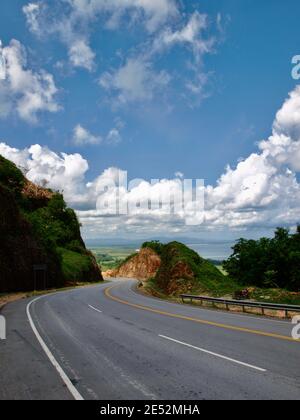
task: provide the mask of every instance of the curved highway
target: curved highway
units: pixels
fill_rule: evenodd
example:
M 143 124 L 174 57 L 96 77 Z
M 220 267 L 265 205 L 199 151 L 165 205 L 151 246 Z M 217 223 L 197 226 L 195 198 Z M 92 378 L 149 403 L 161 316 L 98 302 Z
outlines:
M 157 400 L 250 399 L 300 399 L 300 343 L 291 338 L 292 326 L 290 322 L 210 310 L 170 303 L 138 294 L 134 289 L 136 281 L 120 279 L 111 283 L 43 296 L 36 300 L 32 299 L 16 302 L 5 307 L 2 314 L 6 317 L 8 330 L 6 341 L 0 341 L 0 400 L 12 399 L 38 400 L 42 399 L 127 400 L 151 399 Z

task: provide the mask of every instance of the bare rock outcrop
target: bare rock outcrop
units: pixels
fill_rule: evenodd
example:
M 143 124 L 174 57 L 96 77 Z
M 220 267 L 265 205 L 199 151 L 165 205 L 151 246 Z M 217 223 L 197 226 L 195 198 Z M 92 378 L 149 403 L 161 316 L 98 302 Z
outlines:
M 111 277 L 115 277 L 134 278 L 143 281 L 147 280 L 154 277 L 160 267 L 161 263 L 161 259 L 152 249 L 148 248 L 143 248 L 140 252 L 130 258 L 121 265 L 120 268 L 111 273 L 110 272 Z

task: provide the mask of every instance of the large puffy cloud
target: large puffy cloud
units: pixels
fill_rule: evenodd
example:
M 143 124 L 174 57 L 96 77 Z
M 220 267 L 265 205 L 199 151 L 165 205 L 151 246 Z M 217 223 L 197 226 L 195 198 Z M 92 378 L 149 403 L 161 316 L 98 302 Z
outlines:
M 291 93 L 277 114 L 273 124 L 272 135 L 266 140 L 261 141 L 258 146 L 261 152 L 251 154 L 248 158 L 239 163 L 235 169 L 227 168 L 226 173 L 221 176 L 215 188 L 209 186 L 206 193 L 207 213 L 206 211 L 207 223 L 215 225 L 244 226 L 290 224 L 295 224 L 300 221 L 300 186 L 297 180 L 296 173 L 300 171 L 300 143 L 299 139 L 300 127 L 300 88 L 298 85 Z
M 87 163 L 80 155 L 58 155 L 46 148 L 37 145 L 21 151 L 10 147 L 4 143 L 0 144 L 0 153 L 26 169 L 28 178 L 38 183 L 44 183 L 55 189 L 63 190 L 69 203 L 75 207 L 85 228 L 86 235 L 96 236 L 101 234 L 121 231 L 148 234 L 169 230 L 169 233 L 191 232 L 190 224 L 198 224 L 207 229 L 218 229 L 222 228 L 241 229 L 255 227 L 274 227 L 278 225 L 288 225 L 293 226 L 300 221 L 300 185 L 297 180 L 297 174 L 300 170 L 298 157 L 300 148 L 299 140 L 300 112 L 300 87 L 296 87 L 277 114 L 273 127 L 272 135 L 266 140 L 259 143 L 259 151 L 240 162 L 235 168 L 228 167 L 215 186 L 204 187 L 199 182 L 196 209 L 193 200 L 192 187 L 187 183 L 184 206 L 182 206 L 182 173 L 172 180 L 163 180 L 152 182 L 137 180 L 126 189 L 126 172 L 116 168 L 109 168 L 92 182 L 86 183 Z M 202 195 L 205 195 L 205 209 L 201 212 Z M 128 205 L 131 212 L 125 214 Z M 120 200 L 116 206 L 116 198 Z
M 38 113 L 43 111 L 52 112 L 57 112 L 60 108 L 56 100 L 57 89 L 52 75 L 43 70 L 35 72 L 27 68 L 27 62 L 26 51 L 19 41 L 13 39 L 9 45 L 3 48 L 0 42 L 0 55 L 4 57 L 5 71 L 5 77 L 0 82 L 0 116 L 5 117 L 14 112 L 22 119 L 28 122 L 36 122 Z
M 70 155 L 63 153 L 60 155 L 45 147 L 38 145 L 34 145 L 23 150 L 19 150 L 15 148 L 10 147 L 4 143 L 0 143 L 0 154 L 10 160 L 16 163 L 23 171 L 26 175 L 28 179 L 37 184 L 51 188 L 56 191 L 63 192 L 67 201 L 72 205 L 79 206 L 87 200 L 84 179 L 89 166 L 86 160 L 80 154 L 74 154 Z
M 139 219 L 149 218 L 158 222 L 163 218 L 169 221 L 170 225 L 176 221 L 182 221 L 194 214 L 195 210 L 191 204 L 192 188 L 190 184 L 186 184 L 185 195 L 186 205 L 184 210 L 183 203 L 183 190 L 180 178 L 172 180 L 158 180 L 152 183 L 142 180 L 134 180 L 127 184 L 127 173 L 117 168 L 108 168 L 92 182 L 86 182 L 86 174 L 88 170 L 88 162 L 79 154 L 68 155 L 64 153 L 60 154 L 55 153 L 47 148 L 39 145 L 34 145 L 27 149 L 21 150 L 9 147 L 6 143 L 0 143 L 0 154 L 16 163 L 24 172 L 30 181 L 63 192 L 68 203 L 76 209 L 82 221 L 93 219 L 113 217 L 114 223 L 118 225 L 118 214 L 125 225 L 139 224 Z M 149 209 L 149 198 L 152 203 Z M 200 199 L 202 204 L 203 191 Z
M 294 140 L 300 140 L 300 86 L 297 86 L 290 94 L 288 99 L 285 102 L 282 107 L 277 113 L 273 128 L 274 134 L 283 134 L 290 137 Z

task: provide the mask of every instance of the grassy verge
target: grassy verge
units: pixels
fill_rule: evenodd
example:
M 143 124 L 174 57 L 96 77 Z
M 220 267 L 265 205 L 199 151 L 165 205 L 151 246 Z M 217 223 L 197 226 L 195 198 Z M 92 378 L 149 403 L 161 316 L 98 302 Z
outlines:
M 282 289 L 265 289 L 255 288 L 250 297 L 254 300 L 263 302 L 296 305 L 300 305 L 300 293 L 292 292 Z
M 282 304 L 300 305 L 300 293 L 295 293 L 280 289 L 265 289 L 251 288 L 251 300 L 261 302 L 275 303 Z M 141 293 L 150 296 L 182 304 L 181 298 L 177 296 L 171 296 L 167 295 L 159 288 L 154 280 L 150 279 L 148 282 L 143 284 L 143 286 L 139 286 L 137 290 Z M 202 306 L 200 302 L 195 301 L 187 304 L 196 307 L 202 307 L 208 309 L 220 310 L 225 311 L 225 306 L 223 305 L 207 303 L 204 302 Z M 189 294 L 196 295 L 203 295 L 215 297 L 227 297 L 232 298 L 232 295 L 222 295 L 220 289 L 217 294 L 204 292 L 198 289 Z M 285 312 L 281 311 L 265 310 L 265 315 L 270 317 L 285 318 Z M 262 316 L 261 310 L 257 308 L 247 308 L 246 313 L 259 316 Z M 236 313 L 242 313 L 243 311 L 242 307 L 232 306 L 229 311 Z M 223 290 L 229 291 L 229 289 L 223 288 Z M 296 314 L 290 313 L 291 317 Z M 234 287 L 231 291 L 234 291 Z

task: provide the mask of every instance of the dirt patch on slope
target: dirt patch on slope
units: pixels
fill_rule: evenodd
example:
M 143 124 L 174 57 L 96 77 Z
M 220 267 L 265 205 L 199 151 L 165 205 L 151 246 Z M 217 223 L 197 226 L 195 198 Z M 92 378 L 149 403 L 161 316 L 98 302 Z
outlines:
M 148 248 L 143 248 L 140 252 L 131 258 L 123 264 L 122 264 L 120 268 L 109 273 L 111 277 L 135 278 L 139 280 L 147 280 L 155 276 L 161 264 L 161 260 L 159 256 L 152 250 Z

